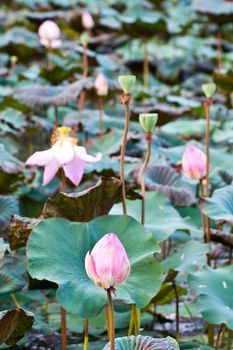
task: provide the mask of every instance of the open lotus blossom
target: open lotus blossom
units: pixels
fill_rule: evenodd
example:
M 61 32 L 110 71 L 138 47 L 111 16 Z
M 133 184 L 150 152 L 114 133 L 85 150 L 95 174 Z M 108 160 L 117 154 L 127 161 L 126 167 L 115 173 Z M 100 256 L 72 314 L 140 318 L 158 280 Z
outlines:
M 201 150 L 194 146 L 188 146 L 185 151 L 183 155 L 182 162 L 182 167 L 184 174 L 191 179 L 200 180 L 206 177 L 206 156 Z
M 60 30 L 56 23 L 50 20 L 47 20 L 41 24 L 38 31 L 40 42 L 42 45 L 48 48 L 58 48 L 61 44 L 62 43 L 61 39 L 61 35 Z
M 84 11 L 82 14 L 82 24 L 85 29 L 88 30 L 92 29 L 94 26 L 94 21 L 92 16 L 89 11 Z
M 102 96 L 106 96 L 108 93 L 108 82 L 105 76 L 101 71 L 97 76 L 94 83 L 95 90 L 96 88 L 97 95 Z
M 47 185 L 54 177 L 59 169 L 59 168 L 63 168 L 65 176 L 75 185 L 79 184 L 82 178 L 84 172 L 84 168 L 87 162 L 96 162 L 100 160 L 102 156 L 101 153 L 97 153 L 95 157 L 88 154 L 85 148 L 77 145 L 77 139 L 71 138 L 72 130 L 66 126 L 57 128 L 52 137 L 52 145 L 50 149 L 44 151 L 40 151 L 35 153 L 26 161 L 26 165 L 31 166 L 45 166 L 43 181 L 43 185 Z
M 103 238 L 98 241 L 92 250 L 92 252 L 87 252 L 85 260 L 85 266 L 87 274 L 92 281 L 98 286 L 103 288 L 108 289 L 115 286 L 119 286 L 123 284 L 128 276 L 130 271 L 130 263 L 127 256 L 126 252 L 122 244 L 115 233 L 107 233 Z

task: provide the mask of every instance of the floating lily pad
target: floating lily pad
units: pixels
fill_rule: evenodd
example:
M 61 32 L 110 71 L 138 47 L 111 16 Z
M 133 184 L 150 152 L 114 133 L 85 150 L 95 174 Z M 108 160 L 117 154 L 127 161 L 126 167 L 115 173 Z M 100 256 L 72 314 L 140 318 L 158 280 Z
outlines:
M 231 185 L 215 190 L 211 198 L 206 198 L 201 200 L 200 204 L 202 212 L 209 217 L 219 222 L 226 222 L 232 225 L 233 225 L 233 185 Z
M 232 299 L 233 291 L 233 266 L 229 266 L 224 268 L 212 269 L 207 266 L 202 271 L 195 274 L 190 274 L 188 277 L 189 287 L 199 295 L 196 306 L 203 316 L 209 323 L 214 324 L 219 324 L 224 323 L 233 331 L 233 297 Z
M 184 247 L 177 252 L 172 254 L 166 259 L 162 262 L 163 270 L 167 272 L 172 269 L 176 271 L 184 273 L 188 273 L 199 269 L 206 264 L 206 255 L 209 251 L 209 248 L 207 244 L 201 243 L 194 241 L 188 241 L 184 246 Z
M 97 315 L 107 303 L 106 293 L 101 287 L 96 287 L 86 274 L 84 262 L 87 251 L 91 250 L 97 241 L 107 233 L 112 232 L 116 233 L 124 246 L 131 264 L 131 272 L 124 285 L 116 288 L 116 297 L 127 303 L 134 303 L 140 308 L 146 306 L 159 289 L 161 284 L 161 270 L 160 265 L 153 256 L 154 252 L 159 251 L 159 247 L 156 241 L 151 234 L 144 227 L 128 216 L 108 216 L 99 217 L 88 223 L 77 223 L 59 218 L 53 218 L 45 220 L 37 225 L 30 236 L 27 247 L 28 267 L 29 272 L 33 278 L 44 279 L 57 283 L 59 287 L 57 295 L 59 301 L 69 312 L 74 312 L 74 305 L 78 315 L 82 317 L 89 317 Z M 142 285 L 147 286 L 147 288 L 141 288 Z

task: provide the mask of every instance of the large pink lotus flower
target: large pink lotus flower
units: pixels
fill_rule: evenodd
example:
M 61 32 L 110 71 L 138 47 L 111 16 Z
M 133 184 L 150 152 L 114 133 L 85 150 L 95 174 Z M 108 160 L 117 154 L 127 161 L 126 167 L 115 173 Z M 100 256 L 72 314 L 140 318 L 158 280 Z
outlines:
M 67 127 L 58 127 L 52 137 L 52 145 L 50 149 L 44 151 L 40 151 L 35 153 L 26 161 L 26 165 L 31 166 L 45 166 L 43 181 L 43 185 L 47 185 L 54 177 L 59 169 L 59 168 L 63 168 L 65 176 L 75 185 L 79 184 L 82 178 L 84 172 L 84 168 L 87 162 L 96 162 L 100 160 L 102 156 L 101 153 L 97 153 L 95 157 L 88 154 L 85 148 L 77 145 L 77 140 L 71 137 L 72 130 Z
M 94 26 L 94 21 L 92 16 L 89 11 L 84 11 L 82 14 L 82 19 L 81 17 L 83 27 L 87 30 L 89 30 L 93 28 Z
M 206 156 L 201 150 L 194 146 L 188 146 L 185 151 L 183 155 L 182 162 L 182 167 L 184 174 L 188 177 L 192 179 L 199 180 L 204 179 L 206 175 Z
M 115 233 L 108 233 L 101 239 L 97 242 L 93 249 L 90 255 L 90 251 L 86 254 L 85 263 L 85 267 L 87 274 L 92 281 L 98 286 L 103 288 L 108 289 L 112 287 L 122 285 L 128 276 L 130 271 L 130 263 L 127 256 L 126 252 L 122 244 Z
M 97 76 L 94 83 L 95 90 L 96 88 L 97 95 L 102 96 L 106 96 L 108 93 L 108 82 L 105 76 L 101 71 Z
M 61 43 L 62 43 L 61 39 L 61 35 L 60 30 L 56 23 L 50 20 L 47 20 L 41 24 L 38 31 L 40 42 L 42 45 L 48 48 L 56 48 L 60 47 Z

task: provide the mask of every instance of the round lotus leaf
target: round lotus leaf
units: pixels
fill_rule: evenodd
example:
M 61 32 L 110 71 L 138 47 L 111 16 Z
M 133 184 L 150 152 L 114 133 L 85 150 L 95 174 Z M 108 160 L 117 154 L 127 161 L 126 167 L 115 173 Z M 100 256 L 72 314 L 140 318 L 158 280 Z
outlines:
M 225 323 L 227 327 L 233 330 L 233 266 L 229 266 L 224 268 L 219 268 L 214 270 L 207 266 L 200 272 L 196 274 L 191 274 L 188 276 L 188 280 L 190 288 L 200 295 L 199 296 L 196 304 L 197 309 L 201 312 L 203 316 L 209 323 L 214 324 L 218 324 Z
M 91 317 L 97 315 L 107 303 L 106 294 L 105 290 L 95 285 L 86 274 L 84 261 L 87 252 L 92 250 L 97 241 L 103 237 L 106 233 L 112 232 L 118 235 L 127 253 L 131 266 L 131 271 L 129 276 L 126 281 L 122 286 L 116 287 L 116 298 L 122 300 L 126 303 L 135 303 L 139 309 L 146 306 L 154 296 L 159 291 L 161 283 L 161 267 L 152 254 L 160 250 L 156 240 L 144 227 L 131 217 L 125 215 L 113 216 L 108 215 L 99 217 L 88 223 L 83 223 L 71 222 L 65 219 L 59 218 L 51 218 L 43 221 L 36 226 L 30 236 L 27 247 L 28 269 L 32 277 L 40 280 L 45 279 L 57 283 L 59 287 L 57 294 L 58 299 L 62 306 L 69 311 L 78 314 L 82 317 Z

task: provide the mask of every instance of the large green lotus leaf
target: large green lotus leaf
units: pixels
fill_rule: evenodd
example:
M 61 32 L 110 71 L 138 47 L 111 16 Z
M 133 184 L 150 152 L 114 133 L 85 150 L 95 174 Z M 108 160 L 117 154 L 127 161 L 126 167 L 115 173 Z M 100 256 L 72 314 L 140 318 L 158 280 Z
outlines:
M 183 219 L 177 211 L 171 204 L 168 198 L 158 192 L 146 192 L 146 199 L 145 222 L 145 226 L 148 230 L 152 232 L 156 240 L 161 241 L 166 240 L 170 236 L 177 230 L 182 230 L 189 231 L 190 227 L 188 222 Z M 141 220 L 141 200 L 127 200 L 127 208 L 128 214 L 140 222 Z M 122 203 L 114 205 L 114 206 L 110 213 L 116 215 L 122 214 Z
M 201 200 L 200 204 L 202 212 L 209 217 L 217 221 L 224 222 L 226 222 L 232 225 L 233 225 L 233 185 L 230 185 L 223 188 L 215 190 L 212 197 L 210 198 L 206 198 Z
M 0 344 L 4 343 L 4 342 L 9 345 L 13 345 L 14 344 L 24 336 L 25 332 L 27 332 L 32 326 L 35 320 L 33 314 L 30 312 L 23 310 L 25 309 L 20 308 L 20 309 L 1 311 L 0 314 Z
M 172 269 L 181 272 L 185 273 L 194 271 L 206 264 L 206 255 L 209 251 L 209 248 L 207 244 L 196 242 L 198 241 L 188 241 L 184 246 L 184 247 L 175 253 L 171 255 L 165 260 L 162 262 L 163 270 L 167 272 Z
M 9 247 L 8 243 L 5 243 L 3 239 L 4 238 L 0 238 L 0 260 L 4 257 L 5 253 L 9 248 Z
M 175 339 L 168 337 L 159 339 L 153 338 L 149 336 L 144 336 L 138 335 L 140 336 L 134 336 L 118 338 L 115 339 L 115 349 L 118 350 L 148 350 L 146 349 L 155 350 L 179 350 L 179 346 Z M 104 348 L 103 350 L 110 350 L 110 343 L 108 343 Z
M 62 217 L 72 221 L 87 222 L 95 218 L 95 217 L 108 214 L 113 205 L 118 198 L 121 193 L 121 185 L 120 181 L 116 178 L 112 177 L 107 178 L 101 177 L 96 185 L 82 192 L 69 194 L 63 193 L 58 193 L 55 197 L 48 199 L 43 210 L 43 215 L 45 218 L 52 217 Z
M 196 306 L 203 316 L 209 323 L 214 324 L 219 324 L 224 323 L 233 331 L 233 266 L 223 267 L 225 268 L 212 269 L 207 266 L 202 271 L 195 274 L 190 274 L 188 277 L 188 281 L 190 288 L 199 294 Z
M 105 216 L 99 217 L 88 223 L 76 223 L 60 218 L 51 218 L 43 221 L 36 226 L 29 238 L 27 247 L 28 269 L 32 277 L 40 280 L 45 279 L 55 282 L 59 285 L 57 296 L 60 303 L 70 312 L 76 312 L 82 317 L 89 317 L 97 315 L 106 304 L 106 294 L 104 290 L 95 286 L 86 274 L 84 262 L 87 251 L 91 250 L 97 241 L 107 233 L 112 232 L 116 233 L 121 241 L 125 248 L 131 264 L 131 273 L 124 285 L 116 288 L 116 296 L 127 303 L 136 303 L 138 307 L 143 307 L 148 304 L 159 289 L 161 284 L 161 269 L 160 264 L 153 258 L 153 253 L 160 250 L 159 246 L 151 234 L 145 228 L 132 218 L 128 216 Z

